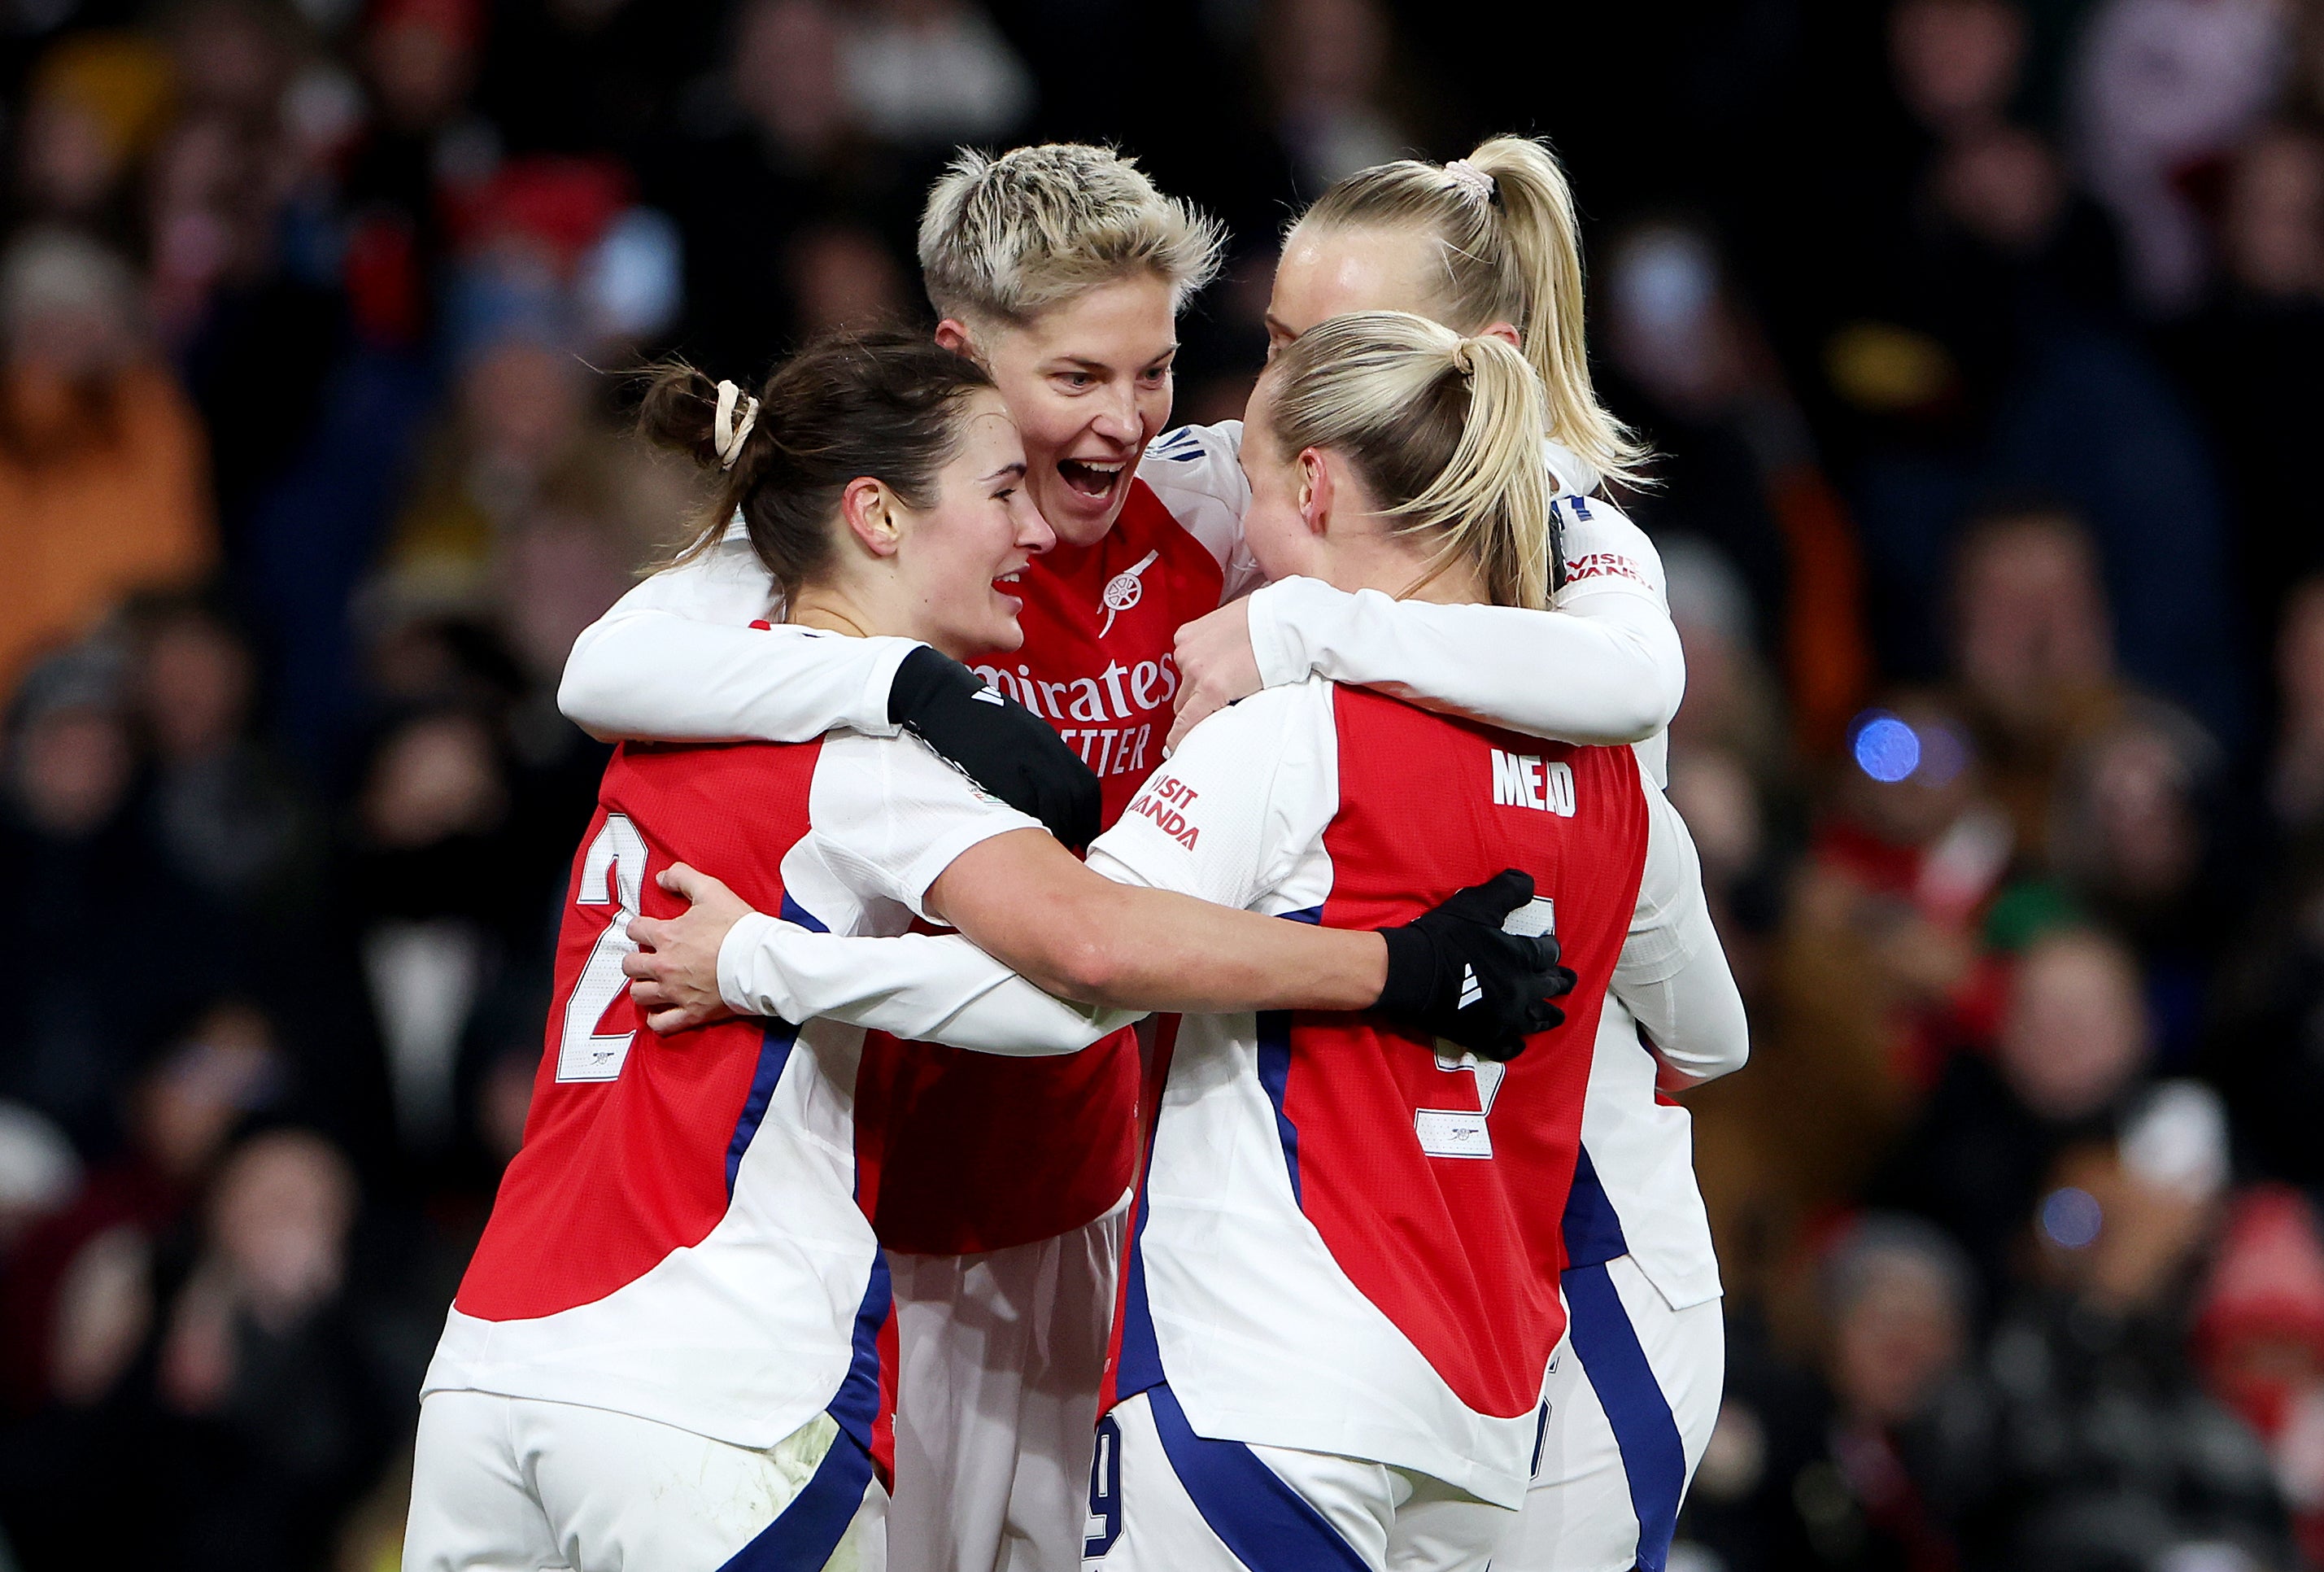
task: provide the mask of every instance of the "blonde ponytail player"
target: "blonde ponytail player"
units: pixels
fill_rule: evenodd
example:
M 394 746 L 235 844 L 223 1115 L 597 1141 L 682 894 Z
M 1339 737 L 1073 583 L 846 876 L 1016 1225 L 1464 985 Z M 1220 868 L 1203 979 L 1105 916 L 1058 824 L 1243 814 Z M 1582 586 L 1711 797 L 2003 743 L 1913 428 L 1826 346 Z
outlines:
M 1277 356 L 1338 312 L 1398 307 L 1519 347 L 1545 384 L 1545 469 L 1554 491 L 1563 580 L 1554 597 L 1566 637 L 1557 666 L 1519 663 L 1511 652 L 1489 669 L 1505 681 L 1559 691 L 1569 719 L 1630 719 L 1639 695 L 1677 697 L 1684 673 L 1655 547 L 1600 491 L 1601 482 L 1636 476 L 1642 447 L 1597 401 L 1584 353 L 1582 272 L 1571 192 L 1554 157 L 1536 141 L 1501 135 L 1444 166 L 1409 159 L 1359 171 L 1333 187 L 1287 230 L 1267 319 Z M 1573 1323 L 1544 1390 L 1541 1445 L 1522 1525 L 1494 1563 L 1505 1572 L 1662 1572 L 1682 1498 L 1715 1423 L 1725 1375 L 1720 1286 L 1708 1222 L 1692 1172 L 1690 1115 L 1657 1091 L 1723 1075 L 1741 1063 L 1741 1039 L 1729 1055 L 1689 1054 L 1683 1040 L 1657 1031 L 1650 1047 L 1619 996 L 1607 1001 L 1596 1040 L 1575 1183 L 1566 1205 L 1564 1289 Z M 1273 586 L 1182 631 L 1176 651 L 1187 680 L 1179 728 L 1261 686 L 1300 681 L 1314 669 L 1378 681 L 1386 670 L 1367 661 L 1386 633 L 1370 614 L 1376 602 L 1299 578 Z M 1651 775 L 1663 780 L 1666 742 L 1658 727 L 1638 751 Z M 1587 735 L 1550 724 L 1542 735 Z

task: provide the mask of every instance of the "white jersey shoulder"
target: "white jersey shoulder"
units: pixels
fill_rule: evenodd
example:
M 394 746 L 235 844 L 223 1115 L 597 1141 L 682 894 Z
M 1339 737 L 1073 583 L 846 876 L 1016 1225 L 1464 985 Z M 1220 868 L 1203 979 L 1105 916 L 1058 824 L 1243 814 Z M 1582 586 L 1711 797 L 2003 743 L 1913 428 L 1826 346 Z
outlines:
M 789 898 L 832 932 L 887 936 L 906 931 L 912 918 L 929 918 L 925 903 L 927 887 L 966 849 L 996 835 L 1042 828 L 1039 822 L 998 800 L 909 734 L 882 738 L 843 731 L 825 739 L 809 790 L 809 833 L 783 862 L 785 890 Z
M 1608 589 L 1647 594 L 1667 610 L 1666 580 L 1659 553 L 1645 532 L 1615 504 L 1596 494 L 1601 481 L 1593 468 L 1561 444 L 1545 442 L 1546 463 L 1560 493 L 1554 504 L 1567 578 L 1553 603 L 1562 610 L 1576 599 Z
M 1244 422 L 1232 420 L 1214 424 L 1181 426 L 1153 440 L 1141 458 L 1138 473 L 1182 527 L 1202 542 L 1220 564 L 1227 578 L 1222 600 L 1234 599 L 1263 581 L 1243 542 L 1242 518 L 1250 500 L 1248 482 L 1239 461 Z
M 1337 737 L 1332 682 L 1315 677 L 1261 691 L 1204 719 L 1148 780 L 1116 824 L 1092 844 L 1090 865 L 1112 877 L 1269 914 L 1304 911 L 1320 902 L 1331 888 L 1330 862 L 1323 848 L 1323 831 L 1338 809 Z

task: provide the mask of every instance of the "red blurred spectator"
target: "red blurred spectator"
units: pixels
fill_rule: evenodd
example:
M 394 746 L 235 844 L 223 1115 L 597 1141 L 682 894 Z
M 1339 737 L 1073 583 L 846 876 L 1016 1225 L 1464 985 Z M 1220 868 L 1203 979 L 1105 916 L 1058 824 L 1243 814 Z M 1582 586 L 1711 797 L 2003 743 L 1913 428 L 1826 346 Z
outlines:
M 2266 1440 L 2306 1553 L 2311 1561 L 2324 1562 L 2324 1240 L 2314 1210 L 2298 1189 L 2265 1184 L 2246 1192 L 2235 1201 L 2200 1299 L 2194 1330 L 2196 1355 L 2212 1389 Z

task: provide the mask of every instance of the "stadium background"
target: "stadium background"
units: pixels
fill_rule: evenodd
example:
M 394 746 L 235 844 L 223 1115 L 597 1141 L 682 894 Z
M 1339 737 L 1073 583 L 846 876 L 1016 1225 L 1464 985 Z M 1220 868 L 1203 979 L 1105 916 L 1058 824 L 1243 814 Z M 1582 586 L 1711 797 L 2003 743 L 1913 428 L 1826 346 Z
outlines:
M 1749 1071 L 1691 1099 L 1729 1291 L 1730 1397 L 1680 1534 L 1685 1571 L 2291 1568 L 2324 1556 L 2324 535 L 2311 470 L 2324 413 L 2324 6 L 2312 0 L 1656 0 L 1517 6 L 1342 0 L 754 0 L 732 7 L 650 0 L 12 0 L 0 6 L 0 848 L 15 942 L 0 1067 L 0 1567 L 392 1567 L 418 1375 L 525 1110 L 557 901 L 603 754 L 556 715 L 552 689 L 569 640 L 682 525 L 687 484 L 621 434 L 612 368 L 667 347 L 741 377 L 810 328 L 918 311 L 908 244 L 919 193 L 954 143 L 1106 138 L 1231 225 L 1234 264 L 1187 319 L 1177 418 L 1236 414 L 1259 356 L 1272 241 L 1291 206 L 1350 168 L 1516 127 L 1555 141 L 1587 211 L 1602 385 L 1661 452 L 1659 488 L 1628 500 L 1664 552 L 1691 670 L 1671 769 L 1757 1028 Z

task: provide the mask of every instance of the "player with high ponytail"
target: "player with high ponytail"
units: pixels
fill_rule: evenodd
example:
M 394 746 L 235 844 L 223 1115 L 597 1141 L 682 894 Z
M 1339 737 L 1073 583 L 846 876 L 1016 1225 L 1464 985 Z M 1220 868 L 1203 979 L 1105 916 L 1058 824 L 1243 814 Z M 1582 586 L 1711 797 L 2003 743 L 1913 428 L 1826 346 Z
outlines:
M 1514 328 L 1526 357 L 1540 376 L 1549 410 L 1545 432 L 1583 462 L 1599 480 L 1633 481 L 1644 454 L 1643 444 L 1597 400 L 1587 360 L 1580 233 L 1571 190 L 1562 168 L 1546 148 L 1532 139 L 1504 135 L 1488 139 L 1464 157 L 1441 166 L 1408 159 L 1360 170 L 1334 184 L 1297 221 L 1292 233 L 1314 236 L 1334 231 L 1405 231 L 1426 237 L 1425 313 L 1468 333 L 1482 332 L 1499 323 Z
M 1582 264 L 1571 195 L 1556 160 L 1539 142 L 1499 135 L 1445 165 L 1408 159 L 1355 172 L 1330 189 L 1287 228 L 1268 314 L 1271 352 L 1280 358 L 1337 314 L 1396 307 L 1519 347 L 1544 381 L 1545 418 L 1536 453 L 1554 491 L 1554 618 L 1507 621 L 1503 660 L 1485 665 L 1472 685 L 1525 688 L 1470 707 L 1544 735 L 1593 740 L 1620 723 L 1658 714 L 1639 755 L 1659 781 L 1667 744 L 1659 733 L 1683 688 L 1683 661 L 1655 548 L 1600 490 L 1603 479 L 1636 476 L 1639 443 L 1597 403 L 1584 354 Z M 1717 1258 L 1692 1169 L 1690 1114 L 1658 1093 L 1657 1077 L 1696 1081 L 1734 1068 L 1734 1061 L 1673 1067 L 1664 1039 L 1646 1043 L 1618 998 L 1603 1013 L 1582 1136 L 1582 1199 L 1568 1216 L 1566 1294 L 1574 1314 L 1572 1356 L 1558 1360 L 1545 1394 L 1542 1458 L 1522 1530 L 1496 1561 L 1503 1572 L 1660 1572 L 1684 1492 L 1717 1419 L 1725 1370 Z M 1349 596 L 1305 577 L 1273 585 L 1182 630 L 1176 651 L 1185 675 L 1180 726 L 1268 683 L 1296 682 L 1316 669 L 1352 680 L 1382 681 L 1415 666 L 1379 596 Z
M 1349 454 L 1397 536 L 1425 543 L 1430 568 L 1400 593 L 1415 596 L 1456 564 L 1472 570 L 1486 604 L 1538 610 L 1548 604 L 1547 545 L 1554 495 L 1538 458 L 1542 386 L 1518 352 L 1496 338 L 1463 338 L 1420 318 L 1370 312 L 1329 320 L 1284 363 L 1264 424 L 1280 447 L 1292 452 L 1336 450 Z M 1288 577 L 1298 569 L 1286 562 L 1272 578 Z
M 1540 1388 L 1563 1332 L 1564 1219 L 1593 1199 L 1580 1148 L 1601 1016 L 1640 1021 L 1674 1066 L 1732 1068 L 1747 1050 L 1743 1007 L 1709 917 L 1687 833 L 1628 748 L 1538 743 L 1313 676 L 1266 690 L 1194 727 L 1149 791 L 1203 811 L 1200 848 L 1170 845 L 1136 815 L 1098 841 L 1092 856 L 1188 893 L 1236 890 L 1257 910 L 1351 922 L 1497 858 L 1536 871 L 1538 898 L 1519 920 L 1554 927 L 1579 983 L 1565 1002 L 1568 1021 L 1502 1069 L 1450 1050 L 1314 1019 L 1187 1019 L 1165 1075 L 1127 1275 L 1115 1390 L 1092 1482 L 1090 1553 L 1107 1572 L 1237 1572 L 1300 1565 L 1468 1572 L 1503 1565 L 1536 1515 L 1528 1484 L 1543 1447 Z M 1534 615 L 1548 598 L 1545 543 L 1559 501 L 1540 455 L 1548 401 L 1515 345 L 1407 313 L 1366 312 L 1321 321 L 1275 356 L 1246 411 L 1247 544 L 1269 579 L 1308 578 L 1360 596 Z M 1479 1316 L 1495 1330 L 1480 1339 L 1454 1324 Z

